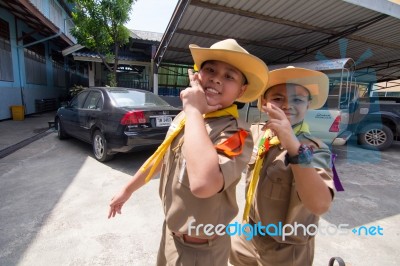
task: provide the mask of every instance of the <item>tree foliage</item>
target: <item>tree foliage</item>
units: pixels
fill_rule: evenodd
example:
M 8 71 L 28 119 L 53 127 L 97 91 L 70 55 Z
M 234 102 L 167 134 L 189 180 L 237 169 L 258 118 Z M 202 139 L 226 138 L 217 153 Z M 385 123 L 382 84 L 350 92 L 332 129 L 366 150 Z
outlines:
M 136 0 L 70 0 L 76 5 L 72 14 L 72 18 L 75 25 L 71 30 L 71 34 L 76 38 L 78 43 L 96 52 L 100 57 L 111 74 L 110 85 L 116 87 L 116 72 L 118 65 L 118 56 L 119 48 L 129 42 L 129 30 L 123 25 L 128 22 L 132 6 Z

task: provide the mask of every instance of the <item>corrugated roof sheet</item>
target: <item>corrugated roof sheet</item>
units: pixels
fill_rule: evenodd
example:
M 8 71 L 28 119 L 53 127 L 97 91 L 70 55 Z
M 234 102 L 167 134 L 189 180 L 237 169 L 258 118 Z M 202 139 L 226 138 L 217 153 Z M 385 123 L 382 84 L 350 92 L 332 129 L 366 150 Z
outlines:
M 333 59 L 351 57 L 358 63 L 357 68 L 377 67 L 378 79 L 400 79 L 400 20 L 369 9 L 339 0 L 288 0 L 284 1 L 268 0 L 190 0 L 180 0 L 175 11 L 180 10 L 171 19 L 169 27 L 163 37 L 160 47 L 167 47 L 161 62 L 193 64 L 188 47 L 191 42 L 200 46 L 208 47 L 217 41 L 228 38 L 234 38 L 248 51 L 264 60 L 268 64 L 274 64 L 290 62 L 315 61 L 320 58 Z M 186 10 L 182 7 L 188 3 Z M 158 50 L 156 56 L 162 55 Z M 382 67 L 387 62 L 387 68 Z
M 151 32 L 147 31 L 143 31 L 131 29 L 132 34 L 131 37 L 133 38 L 147 40 L 151 41 L 155 41 L 160 42 L 163 35 L 163 33 Z

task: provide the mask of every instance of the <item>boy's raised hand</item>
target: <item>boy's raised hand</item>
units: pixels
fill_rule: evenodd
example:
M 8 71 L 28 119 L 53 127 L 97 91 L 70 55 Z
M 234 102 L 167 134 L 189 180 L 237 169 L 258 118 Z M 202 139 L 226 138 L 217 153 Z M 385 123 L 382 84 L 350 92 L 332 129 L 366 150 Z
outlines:
M 288 150 L 289 154 L 296 153 L 300 144 L 295 135 L 293 131 L 292 126 L 290 122 L 286 116 L 283 110 L 268 102 L 267 105 L 262 107 L 263 111 L 268 114 L 269 118 L 268 122 L 263 126 L 262 130 L 270 129 L 277 135 L 283 147 Z
M 190 82 L 190 87 L 188 87 L 180 93 L 180 97 L 182 101 L 185 113 L 187 113 L 194 109 L 198 111 L 202 114 L 204 114 L 215 111 L 222 107 L 218 105 L 212 106 L 208 105 L 204 90 L 201 84 L 199 74 L 197 73 L 193 73 L 193 69 L 188 69 L 189 80 Z

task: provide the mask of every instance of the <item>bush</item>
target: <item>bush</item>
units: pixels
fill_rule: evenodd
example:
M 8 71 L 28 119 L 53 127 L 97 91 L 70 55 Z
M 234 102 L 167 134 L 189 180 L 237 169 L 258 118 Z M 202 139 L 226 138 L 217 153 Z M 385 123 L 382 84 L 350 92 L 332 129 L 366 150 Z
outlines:
M 87 88 L 81 85 L 78 85 L 74 84 L 74 86 L 69 89 L 69 95 L 71 99 L 80 92 L 85 89 Z

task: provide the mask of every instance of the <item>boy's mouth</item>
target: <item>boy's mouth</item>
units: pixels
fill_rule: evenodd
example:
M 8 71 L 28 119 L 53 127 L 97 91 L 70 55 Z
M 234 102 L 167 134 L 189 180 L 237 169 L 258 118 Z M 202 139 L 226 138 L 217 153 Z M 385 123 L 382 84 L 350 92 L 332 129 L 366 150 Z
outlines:
M 209 88 L 205 88 L 205 92 L 206 92 L 214 94 L 219 94 L 221 93 L 216 90 L 212 88 L 208 87 Z

